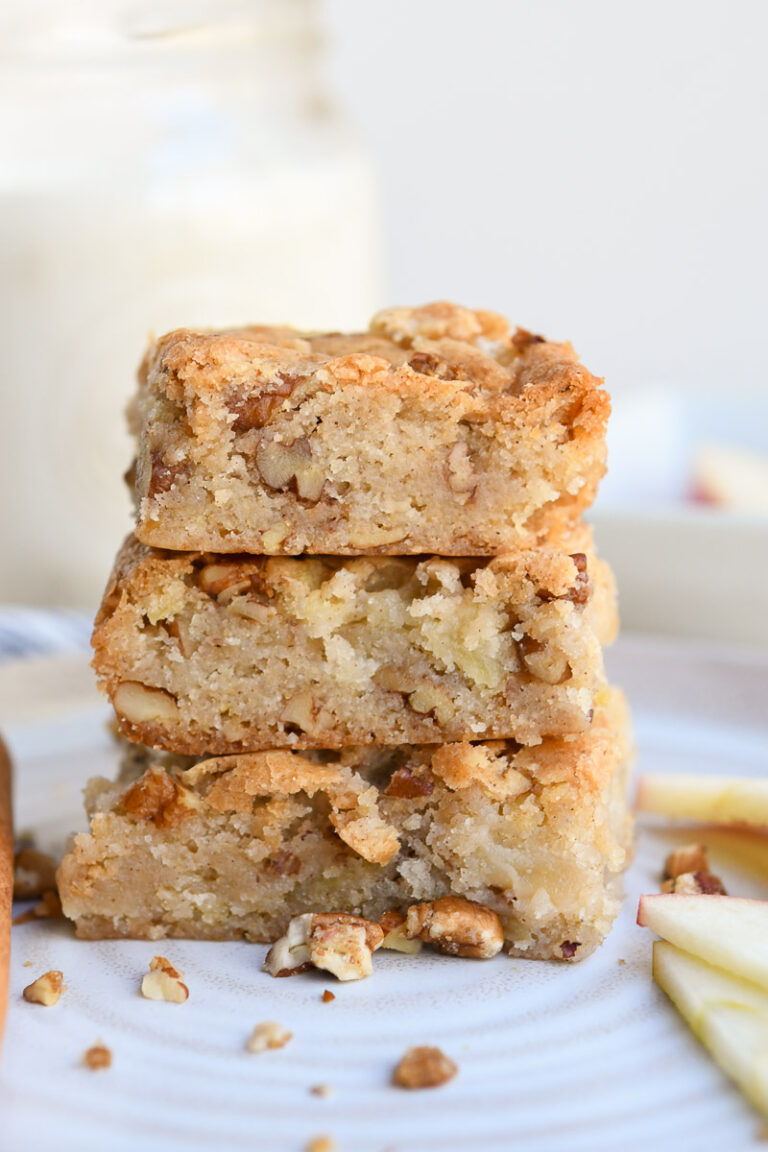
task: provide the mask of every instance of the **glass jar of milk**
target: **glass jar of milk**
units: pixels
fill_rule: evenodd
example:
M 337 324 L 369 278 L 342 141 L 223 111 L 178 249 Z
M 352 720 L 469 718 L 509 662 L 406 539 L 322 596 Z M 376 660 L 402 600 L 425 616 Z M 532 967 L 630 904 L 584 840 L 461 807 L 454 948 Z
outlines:
M 377 268 L 373 198 L 368 163 L 323 92 L 314 0 L 6 0 L 0 13 L 0 413 L 0 601 L 95 606 L 120 540 L 130 527 L 130 503 L 122 478 L 133 454 L 122 415 L 147 338 L 172 328 L 275 321 L 330 329 L 364 324 L 376 304 Z

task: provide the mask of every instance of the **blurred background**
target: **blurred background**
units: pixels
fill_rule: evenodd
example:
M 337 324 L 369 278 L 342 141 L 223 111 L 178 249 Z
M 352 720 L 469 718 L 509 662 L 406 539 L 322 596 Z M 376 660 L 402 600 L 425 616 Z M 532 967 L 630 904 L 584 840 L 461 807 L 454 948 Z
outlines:
M 363 326 L 377 307 L 443 298 L 507 313 L 514 323 L 572 343 L 614 394 L 610 471 L 593 514 L 601 549 L 617 568 L 625 628 L 768 645 L 768 390 L 760 334 L 766 303 L 768 168 L 766 141 L 768 8 L 759 0 L 650 0 L 640 8 L 601 0 L 390 0 L 385 6 L 340 0 L 8 0 L 0 13 L 0 243 L 3 418 L 0 422 L 1 541 L 0 622 L 4 651 L 82 642 L 120 539 L 131 521 L 121 476 L 132 455 L 121 417 L 147 336 L 175 326 L 271 321 L 335 328 Z M 30 610 L 68 608 L 52 618 Z

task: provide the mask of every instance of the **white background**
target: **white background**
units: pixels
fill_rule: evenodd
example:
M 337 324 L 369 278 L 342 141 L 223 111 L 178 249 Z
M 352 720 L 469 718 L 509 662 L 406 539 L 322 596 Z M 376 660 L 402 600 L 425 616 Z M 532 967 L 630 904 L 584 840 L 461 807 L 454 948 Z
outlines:
M 557 338 L 570 338 L 593 371 L 605 376 L 613 391 L 663 380 L 694 387 L 764 388 L 766 375 L 760 351 L 766 306 L 768 173 L 766 146 L 768 4 L 758 0 L 647 0 L 643 5 L 600 0 L 389 0 L 384 4 L 353 0 L 325 0 L 332 84 L 356 120 L 377 164 L 385 238 L 385 302 L 411 303 L 441 296 L 506 312 L 517 322 Z

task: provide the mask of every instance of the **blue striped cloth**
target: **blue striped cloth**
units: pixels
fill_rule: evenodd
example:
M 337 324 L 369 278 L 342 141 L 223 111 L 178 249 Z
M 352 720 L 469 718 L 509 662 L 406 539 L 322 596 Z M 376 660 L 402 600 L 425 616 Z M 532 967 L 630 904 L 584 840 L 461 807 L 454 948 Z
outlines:
M 49 655 L 88 650 L 92 621 L 86 614 L 72 610 L 61 610 L 51 611 L 17 607 L 0 607 L 0 662 L 38 655 Z

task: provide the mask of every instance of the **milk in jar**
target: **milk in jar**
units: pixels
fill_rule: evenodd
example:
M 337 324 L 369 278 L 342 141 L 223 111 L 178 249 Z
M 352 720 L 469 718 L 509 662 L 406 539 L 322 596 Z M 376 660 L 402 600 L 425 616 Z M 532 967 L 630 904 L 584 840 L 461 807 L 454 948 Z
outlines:
M 173 328 L 274 322 L 332 329 L 364 325 L 377 303 L 378 268 L 373 187 L 367 158 L 324 92 L 319 64 L 320 44 L 313 0 L 192 0 L 144 3 L 111 0 L 9 0 L 0 14 L 0 272 L 0 376 L 3 418 L 0 424 L 0 540 L 0 601 L 95 607 L 121 539 L 131 528 L 130 496 L 122 478 L 133 456 L 123 414 L 147 338 Z

